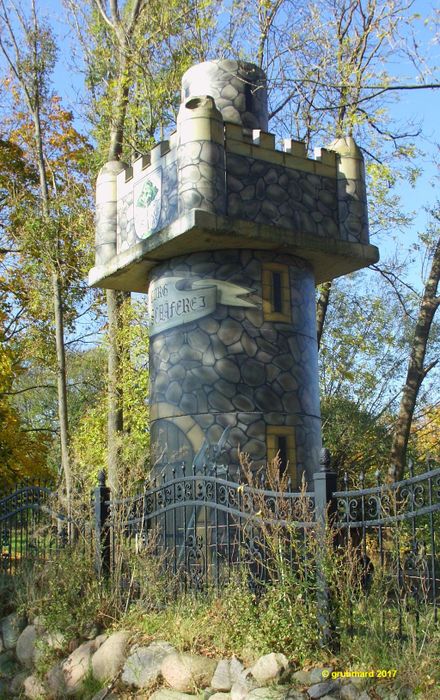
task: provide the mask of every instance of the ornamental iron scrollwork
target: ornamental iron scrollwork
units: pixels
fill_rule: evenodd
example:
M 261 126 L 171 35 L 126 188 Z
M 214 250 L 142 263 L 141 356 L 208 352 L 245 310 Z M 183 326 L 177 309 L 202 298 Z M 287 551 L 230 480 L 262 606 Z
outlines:
M 186 570 L 190 586 L 194 591 L 202 591 L 206 583 L 207 573 L 207 568 L 206 559 L 204 553 L 204 543 L 202 535 L 190 534 L 186 539 L 185 544 L 186 558 Z

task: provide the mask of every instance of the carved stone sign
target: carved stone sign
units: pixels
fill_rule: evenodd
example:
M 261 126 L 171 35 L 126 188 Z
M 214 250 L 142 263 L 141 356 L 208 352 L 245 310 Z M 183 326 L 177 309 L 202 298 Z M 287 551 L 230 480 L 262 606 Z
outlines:
M 171 328 L 188 323 L 208 315 L 214 311 L 218 303 L 230 306 L 255 307 L 256 304 L 240 297 L 250 294 L 253 290 L 231 283 L 213 279 L 196 279 L 176 277 L 165 277 L 159 281 L 151 283 L 149 291 L 150 336 Z

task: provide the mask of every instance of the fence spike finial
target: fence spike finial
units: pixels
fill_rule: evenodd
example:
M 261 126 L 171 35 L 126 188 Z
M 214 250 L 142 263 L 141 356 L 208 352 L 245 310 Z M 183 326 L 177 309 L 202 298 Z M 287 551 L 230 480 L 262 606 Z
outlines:
M 379 469 L 376 469 L 375 474 L 377 486 L 380 486 L 381 484 L 381 473 Z
M 98 473 L 97 478 L 98 485 L 100 488 L 104 488 L 106 485 L 106 475 L 104 470 L 100 470 Z

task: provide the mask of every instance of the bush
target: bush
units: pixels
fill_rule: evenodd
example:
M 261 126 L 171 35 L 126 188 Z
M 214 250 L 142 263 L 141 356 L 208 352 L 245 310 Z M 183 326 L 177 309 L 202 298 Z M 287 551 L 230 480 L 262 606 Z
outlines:
M 45 627 L 50 632 L 62 631 L 68 641 L 74 638 L 86 636 L 95 625 L 100 626 L 107 621 L 109 603 L 98 581 L 90 558 L 73 546 L 60 551 L 52 561 L 35 561 L 31 567 L 22 569 L 21 586 L 17 595 L 19 608 L 30 617 L 40 616 Z

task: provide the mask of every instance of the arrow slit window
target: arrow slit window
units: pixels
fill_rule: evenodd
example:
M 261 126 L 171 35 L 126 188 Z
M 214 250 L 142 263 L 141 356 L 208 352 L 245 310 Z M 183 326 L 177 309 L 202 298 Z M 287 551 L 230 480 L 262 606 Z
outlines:
M 264 319 L 281 322 L 291 322 L 290 286 L 289 279 L 289 269 L 287 265 L 275 263 L 265 263 L 262 268 L 262 290 Z
M 280 461 L 280 477 L 287 472 L 291 479 L 293 488 L 296 486 L 296 447 L 294 427 L 288 426 L 267 426 L 266 445 L 267 443 L 267 461 L 271 463 L 277 456 Z

